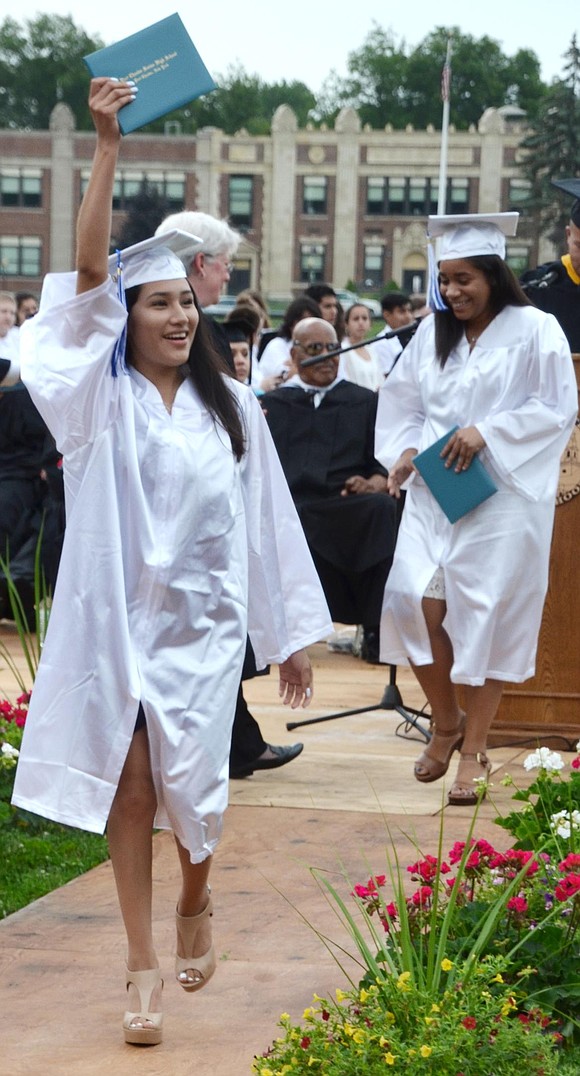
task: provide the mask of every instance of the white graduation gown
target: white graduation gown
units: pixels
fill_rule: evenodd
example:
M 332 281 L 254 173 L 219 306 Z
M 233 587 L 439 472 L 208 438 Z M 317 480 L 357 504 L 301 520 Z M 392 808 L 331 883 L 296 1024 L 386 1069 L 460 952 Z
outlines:
M 170 416 L 153 384 L 134 370 L 112 378 L 109 358 L 126 316 L 110 281 L 75 298 L 73 273 L 46 278 L 40 312 L 22 331 L 22 377 L 64 456 L 67 528 L 48 632 L 30 704 L 12 802 L 51 819 L 96 832 L 103 832 L 134 729 L 140 699 L 144 705 L 158 808 L 155 826 L 171 828 L 197 863 L 215 848 L 227 799 L 230 735 L 248 628 L 259 668 L 282 659 L 332 632 L 328 609 L 265 421 L 253 392 L 233 379 L 228 383 L 240 402 L 249 450 L 237 464 L 227 434 L 212 421 L 188 378 L 181 384 Z
M 476 425 L 487 444 L 479 456 L 498 486 L 498 492 L 452 526 L 417 473 L 410 479 L 394 560 L 386 587 L 381 628 L 381 658 L 393 664 L 431 664 L 432 656 L 420 600 L 437 566 L 442 566 L 445 578 L 447 611 L 445 624 L 454 648 L 453 681 L 479 686 L 488 678 L 520 683 L 533 675 L 537 641 L 548 577 L 549 558 L 560 458 L 572 429 L 577 409 L 577 388 L 569 347 L 556 319 L 533 308 L 508 306 L 486 328 L 471 353 L 464 336 L 442 370 L 434 354 L 434 317 L 426 318 L 379 393 L 375 455 L 389 469 L 406 448 L 426 449 L 454 426 Z

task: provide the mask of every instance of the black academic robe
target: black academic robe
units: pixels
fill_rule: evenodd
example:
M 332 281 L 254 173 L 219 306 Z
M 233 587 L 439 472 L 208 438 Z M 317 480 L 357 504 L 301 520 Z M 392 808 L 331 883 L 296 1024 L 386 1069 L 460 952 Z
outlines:
M 348 623 L 375 624 L 378 620 L 382 591 L 393 553 L 396 534 L 396 502 L 387 493 L 375 493 L 340 496 L 347 478 L 357 475 L 367 478 L 374 474 L 388 474 L 374 457 L 374 431 L 378 394 L 342 380 L 325 394 L 319 406 L 315 409 L 312 396 L 300 387 L 286 386 L 263 396 L 264 411 L 327 598 L 333 619 Z
M 542 311 L 553 314 L 560 324 L 568 340 L 572 353 L 580 353 L 580 285 L 573 282 L 561 260 L 548 263 L 526 273 L 522 276 L 521 281 L 528 298 Z

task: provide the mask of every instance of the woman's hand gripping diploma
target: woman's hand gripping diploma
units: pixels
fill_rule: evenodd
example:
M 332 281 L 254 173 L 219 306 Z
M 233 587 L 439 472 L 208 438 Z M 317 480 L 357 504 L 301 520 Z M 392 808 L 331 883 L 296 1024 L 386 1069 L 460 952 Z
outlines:
M 126 81 L 105 77 L 99 77 L 91 80 L 88 104 L 97 134 L 101 141 L 111 138 L 115 142 L 120 139 L 120 131 L 117 119 L 117 114 L 121 108 L 135 100 L 138 90 L 137 85 L 131 80 Z
M 474 456 L 484 447 L 486 443 L 476 426 L 470 426 L 458 430 L 454 433 L 441 451 L 441 457 L 445 459 L 445 466 L 449 468 L 455 465 L 455 471 L 460 472 L 468 469 Z
M 285 705 L 291 705 L 292 710 L 300 707 L 305 708 L 309 706 L 312 698 L 313 691 L 312 687 L 313 677 L 312 669 L 307 652 L 303 649 L 294 653 L 279 666 L 279 695 Z

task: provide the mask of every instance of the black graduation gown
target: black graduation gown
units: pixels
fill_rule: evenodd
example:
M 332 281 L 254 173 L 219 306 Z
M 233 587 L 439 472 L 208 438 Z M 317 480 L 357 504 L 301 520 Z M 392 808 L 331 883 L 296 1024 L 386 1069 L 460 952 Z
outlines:
M 312 396 L 300 387 L 287 386 L 264 395 L 263 405 L 268 423 L 321 580 L 333 619 L 342 623 L 378 624 L 383 591 L 394 548 L 396 533 L 396 502 L 388 494 L 380 493 L 340 496 L 347 478 L 357 475 L 367 478 L 374 474 L 388 474 L 374 457 L 374 433 L 377 402 L 377 394 L 346 381 L 342 381 L 324 395 L 318 408 L 314 408 Z
M 521 279 L 528 298 L 542 311 L 553 314 L 560 324 L 568 340 L 572 353 L 580 353 L 580 285 L 574 284 L 561 260 L 552 263 L 548 263 L 524 274 Z

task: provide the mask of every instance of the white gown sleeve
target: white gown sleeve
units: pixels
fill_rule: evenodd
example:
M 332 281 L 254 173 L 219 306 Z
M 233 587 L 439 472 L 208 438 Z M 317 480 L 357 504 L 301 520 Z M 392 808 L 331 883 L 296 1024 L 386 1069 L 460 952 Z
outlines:
M 333 627 L 324 595 L 266 421 L 256 398 L 248 390 L 244 403 L 248 448 L 242 463 L 242 478 L 248 537 L 249 578 L 248 631 L 254 648 L 258 669 L 270 662 L 280 663 L 297 650 L 322 639 L 332 633 Z
M 75 295 L 76 273 L 47 275 L 43 286 L 39 314 L 24 323 L 21 329 L 21 376 L 34 402 L 54 437 L 59 451 L 64 453 L 94 440 L 112 421 L 118 404 L 119 383 L 124 375 L 121 371 L 116 379 L 112 376 L 110 362 L 115 343 L 122 331 L 127 316 L 126 311 L 117 298 L 114 283 L 109 279 L 98 287 L 79 295 Z
M 408 346 L 403 352 L 396 365 L 379 390 L 375 435 L 375 456 L 387 469 L 391 468 L 404 451 L 410 448 L 420 449 L 423 436 L 425 414 L 418 375 L 419 358 L 426 347 L 433 347 L 429 337 L 432 326 L 425 322 L 421 326 Z
M 486 442 L 487 449 L 494 466 L 507 485 L 531 501 L 541 500 L 557 482 L 557 472 L 553 465 L 554 457 L 563 452 L 573 427 L 577 412 L 578 395 L 574 370 L 569 347 L 561 327 L 552 315 L 542 314 L 538 319 L 529 344 L 527 367 L 520 376 L 527 379 L 528 395 L 520 406 L 494 413 L 476 424 Z

